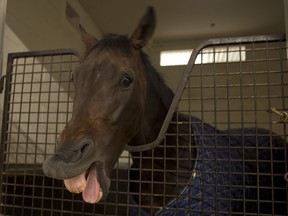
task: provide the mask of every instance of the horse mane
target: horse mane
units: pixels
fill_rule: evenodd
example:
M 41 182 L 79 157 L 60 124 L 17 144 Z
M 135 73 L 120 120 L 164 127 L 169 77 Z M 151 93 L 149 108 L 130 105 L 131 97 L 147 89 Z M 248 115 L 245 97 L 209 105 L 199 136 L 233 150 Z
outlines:
M 148 57 L 141 49 L 140 51 L 140 55 L 142 59 L 145 69 L 147 73 L 147 80 L 152 81 L 151 85 L 152 84 L 160 98 L 161 98 L 163 104 L 166 110 L 168 110 L 173 99 L 174 95 L 173 91 L 167 86 L 163 78 L 157 70 L 152 66 Z M 131 47 L 131 42 L 127 36 L 114 34 L 110 34 L 105 36 L 97 43 L 97 44 L 88 50 L 87 51 L 85 55 L 86 57 L 92 50 L 96 49 L 100 50 L 100 51 L 105 49 L 106 50 L 110 51 L 117 55 L 118 54 L 120 55 L 131 56 L 132 50 L 135 49 L 132 45 Z
M 152 66 L 147 55 L 143 52 L 141 50 L 141 56 L 145 67 L 147 72 L 148 80 L 151 80 L 154 87 L 159 96 L 162 100 L 164 106 L 166 110 L 168 110 L 172 101 L 174 97 L 174 94 L 172 90 L 167 86 L 163 78 L 159 72 Z

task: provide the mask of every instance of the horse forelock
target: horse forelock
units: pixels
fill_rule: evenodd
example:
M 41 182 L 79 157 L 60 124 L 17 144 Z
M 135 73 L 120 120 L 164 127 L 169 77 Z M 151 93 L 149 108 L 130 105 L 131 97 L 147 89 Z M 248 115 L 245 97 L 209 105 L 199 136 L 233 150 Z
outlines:
M 111 52 L 116 55 L 123 55 L 130 56 L 133 48 L 131 42 L 127 36 L 121 35 L 111 34 L 104 37 L 100 40 L 93 46 L 84 53 L 84 59 L 89 55 L 93 53 L 93 51 L 97 50 L 101 52 L 103 50 Z

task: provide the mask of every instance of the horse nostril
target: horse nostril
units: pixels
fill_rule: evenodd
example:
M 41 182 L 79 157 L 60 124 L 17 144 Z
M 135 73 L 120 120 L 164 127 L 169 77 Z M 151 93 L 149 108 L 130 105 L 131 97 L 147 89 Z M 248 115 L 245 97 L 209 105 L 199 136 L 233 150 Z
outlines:
M 62 147 L 55 152 L 55 155 L 59 158 L 66 163 L 72 163 L 76 162 L 90 154 L 91 154 L 92 150 L 92 142 L 88 141 L 84 141 L 86 142 L 82 142 L 77 150 L 73 150 L 63 147 Z
M 81 158 L 81 154 L 79 154 L 79 151 L 72 151 L 68 149 L 61 148 L 55 152 L 55 156 L 56 156 L 62 160 L 63 162 L 68 163 L 72 163 L 80 159 Z

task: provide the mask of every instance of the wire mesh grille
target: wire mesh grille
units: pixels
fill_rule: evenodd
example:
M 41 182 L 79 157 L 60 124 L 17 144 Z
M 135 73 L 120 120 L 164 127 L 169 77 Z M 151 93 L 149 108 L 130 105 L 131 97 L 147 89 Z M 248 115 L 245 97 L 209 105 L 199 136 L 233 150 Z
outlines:
M 79 57 L 72 51 L 37 52 L 14 54 L 9 56 L 2 131 L 2 142 L 1 213 L 5 215 L 166 215 L 239 215 L 287 215 L 288 189 L 284 176 L 287 171 L 287 125 L 284 113 L 287 109 L 287 97 L 288 91 L 286 42 L 271 40 L 267 37 L 264 41 L 239 42 L 239 39 L 207 44 L 208 51 L 201 48 L 198 59 L 204 60 L 194 65 L 176 93 L 177 107 L 169 111 L 173 115 L 167 131 L 163 134 L 164 140 L 155 148 L 141 152 L 124 152 L 115 166 L 111 179 L 111 187 L 107 199 L 95 205 L 86 204 L 82 200 L 81 194 L 72 194 L 65 189 L 62 181 L 44 177 L 41 168 L 46 157 L 53 154 L 57 135 L 63 129 L 71 114 L 74 89 L 71 80 L 71 71 L 79 64 Z M 230 56 L 240 54 L 240 60 L 229 61 Z M 225 61 L 215 63 L 218 55 L 224 55 Z M 207 53 L 212 53 L 209 61 L 205 63 L 204 58 Z M 229 50 L 231 44 L 240 48 Z
M 207 152 L 207 148 L 211 148 L 214 153 L 220 150 L 221 154 L 216 153 L 218 162 L 213 163 L 224 167 L 229 164 L 229 168 L 222 173 L 209 174 L 209 170 L 201 170 L 201 176 L 215 177 L 217 181 L 207 180 L 214 187 L 221 189 L 233 191 L 239 195 L 231 194 L 228 199 L 231 205 L 231 209 L 223 211 L 224 207 L 219 207 L 218 214 L 247 215 L 287 215 L 287 183 L 282 176 L 287 170 L 287 120 L 282 118 L 287 110 L 287 72 L 286 43 L 281 41 L 269 41 L 268 39 L 261 42 L 257 41 L 246 43 L 236 43 L 232 41 L 219 44 L 216 39 L 216 45 L 209 45 L 209 49 L 214 58 L 213 63 L 209 64 L 202 63 L 193 65 L 193 69 L 188 78 L 177 106 L 177 112 L 198 117 L 203 122 L 197 135 L 194 129 L 194 137 L 203 139 L 208 143 L 212 140 L 213 144 L 202 143 L 197 146 L 202 152 Z M 203 214 L 215 214 L 215 211 L 208 208 L 195 210 Z M 204 56 L 208 54 L 203 48 L 197 58 L 205 62 Z M 227 61 L 220 63 L 216 63 L 216 56 L 224 55 Z M 233 62 L 228 59 L 230 54 L 240 56 L 240 60 Z M 233 175 L 246 180 L 234 184 Z M 240 48 L 230 52 L 230 46 L 235 47 L 235 43 Z M 189 118 L 189 124 L 198 124 L 196 120 Z M 229 182 L 225 180 L 226 171 L 230 173 Z M 202 159 L 198 158 L 197 163 L 208 165 Z M 204 122 L 213 127 L 212 131 Z M 211 169 L 214 172 L 222 169 Z M 215 160 L 214 156 L 207 160 Z M 274 108 L 280 112 L 276 114 Z M 223 142 L 230 143 L 223 146 Z M 206 197 L 202 196 L 203 203 Z M 218 46 L 220 51 L 216 52 Z M 241 166 L 239 171 L 237 165 Z M 245 51 L 245 58 L 242 57 Z M 240 187 L 245 188 L 244 192 Z M 232 208 L 232 204 L 237 207 Z
M 69 115 L 72 107 L 73 91 L 73 86 L 70 81 L 71 77 L 70 72 L 80 62 L 73 52 L 63 50 L 52 52 L 37 52 L 13 54 L 9 56 L 6 90 L 5 95 L 4 119 L 2 137 L 3 165 L 2 180 L 1 206 L 3 215 L 45 215 L 45 209 L 42 208 L 43 205 L 50 204 L 52 209 L 54 204 L 64 197 L 62 185 L 51 179 L 44 178 L 41 170 L 42 164 L 46 156 L 54 152 L 56 136 L 64 127 L 69 118 Z

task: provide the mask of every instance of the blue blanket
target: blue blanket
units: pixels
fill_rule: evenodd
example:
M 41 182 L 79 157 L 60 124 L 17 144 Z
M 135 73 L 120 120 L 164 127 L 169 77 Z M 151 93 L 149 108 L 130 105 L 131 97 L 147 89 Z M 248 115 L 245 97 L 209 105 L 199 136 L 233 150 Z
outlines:
M 224 131 L 219 131 L 210 125 L 206 124 L 193 117 L 192 122 L 193 133 L 197 149 L 197 156 L 191 180 L 183 190 L 172 200 L 167 205 L 157 212 L 157 216 L 162 216 L 175 215 L 179 216 L 183 215 L 229 215 L 233 212 L 243 213 L 244 211 L 251 212 L 255 211 L 258 212 L 260 207 L 256 201 L 259 194 L 264 196 L 256 185 L 272 187 L 271 172 L 271 159 L 281 161 L 285 160 L 284 148 L 271 151 L 272 144 L 277 147 L 284 146 L 284 141 L 269 131 L 264 129 L 252 128 L 236 129 Z M 149 214 L 138 208 L 130 208 L 130 215 L 139 215 L 144 216 Z M 285 183 L 284 179 L 278 178 L 280 184 L 285 187 Z M 130 197 L 129 204 L 136 204 L 134 198 Z M 262 173 L 263 175 L 258 175 L 255 173 Z M 273 169 L 274 173 L 279 172 Z M 283 210 L 287 209 L 284 205 Z M 278 171 L 283 173 L 283 170 Z

